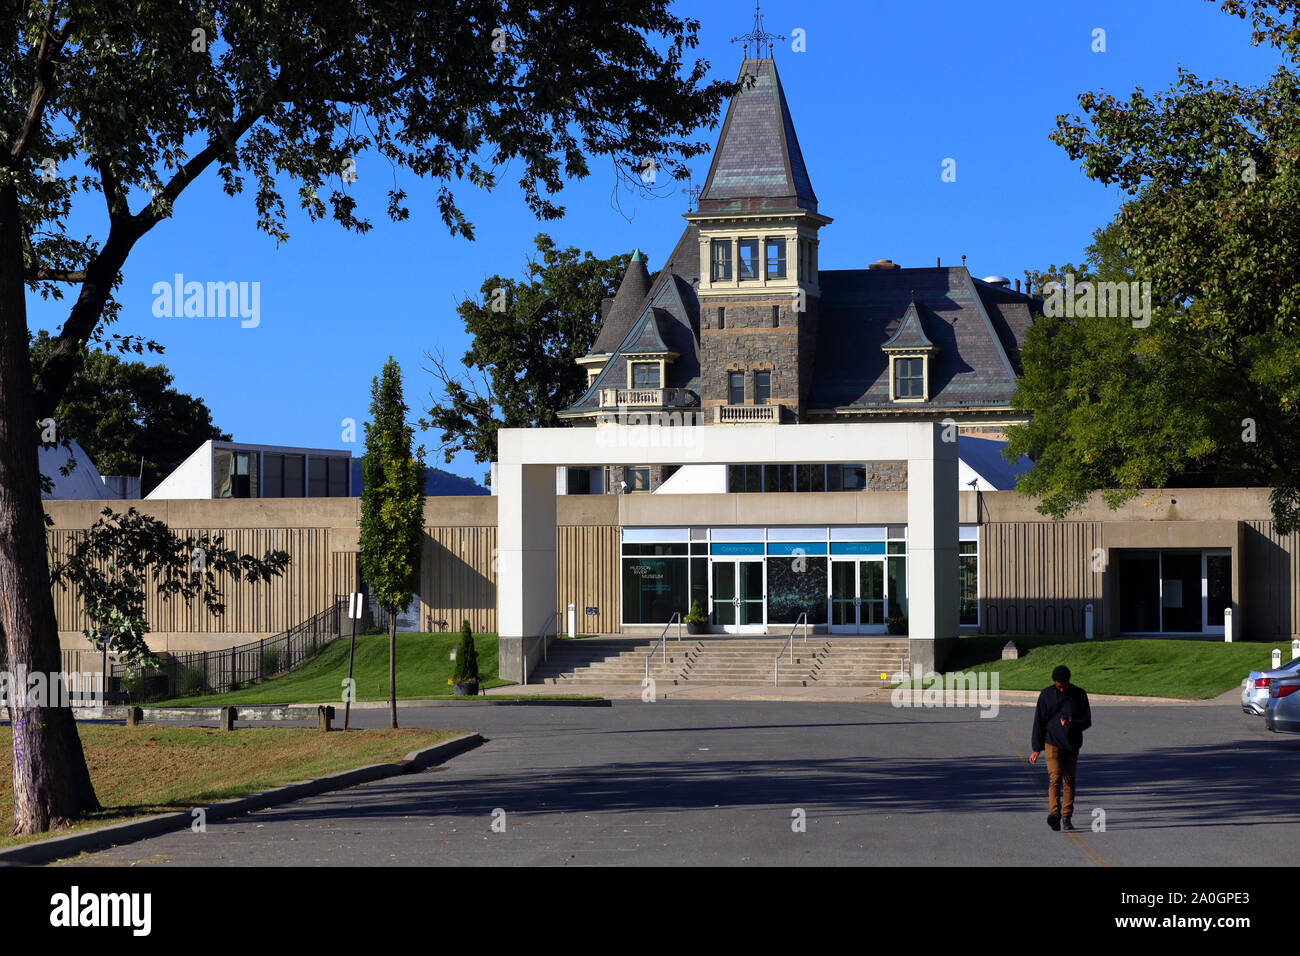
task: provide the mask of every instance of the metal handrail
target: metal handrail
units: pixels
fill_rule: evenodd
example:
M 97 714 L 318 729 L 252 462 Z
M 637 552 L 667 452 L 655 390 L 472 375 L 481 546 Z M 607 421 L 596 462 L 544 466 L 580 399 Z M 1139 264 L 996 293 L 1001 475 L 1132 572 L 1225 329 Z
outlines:
M 650 672 L 650 661 L 659 647 L 663 644 L 663 659 L 665 664 L 667 663 L 666 652 L 666 637 L 669 629 L 676 620 L 678 628 L 678 642 L 681 642 L 682 612 L 678 611 L 671 616 L 659 638 L 645 659 L 645 680 L 649 682 Z
M 793 649 L 792 642 L 801 621 L 804 627 L 804 640 L 807 644 L 808 634 L 808 624 L 807 611 L 801 613 L 794 623 L 791 631 L 785 643 L 774 660 L 774 686 L 779 686 L 779 664 L 782 656 L 786 651 L 789 646 L 790 662 L 793 663 Z
M 544 662 L 548 660 L 547 647 L 545 639 L 549 632 L 550 625 L 554 620 L 558 625 L 558 611 L 553 611 L 546 621 L 538 635 L 533 640 L 534 649 L 538 640 L 543 642 L 543 656 Z M 521 662 L 522 684 L 528 685 L 528 673 L 527 662 L 529 654 L 523 647 L 523 640 L 521 640 Z

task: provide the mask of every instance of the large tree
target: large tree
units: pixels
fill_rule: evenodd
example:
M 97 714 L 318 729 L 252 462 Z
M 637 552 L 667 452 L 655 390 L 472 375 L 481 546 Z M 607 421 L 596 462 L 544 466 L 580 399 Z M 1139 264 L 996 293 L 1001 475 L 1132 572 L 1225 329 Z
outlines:
M 52 415 L 59 433 L 77 441 L 103 475 L 142 475 L 141 495 L 145 495 L 206 440 L 230 441 L 232 436 L 213 425 L 212 414 L 202 399 L 175 390 L 172 374 L 164 365 L 125 360 L 101 349 L 87 351 L 82 368 L 70 382 Z M 40 368 L 52 353 L 53 341 L 44 329 L 35 336 L 31 350 L 33 368 Z
M 59 665 L 57 630 L 49 587 L 36 455 L 36 421 L 52 416 L 93 341 L 138 351 L 159 345 L 106 329 L 119 309 L 112 296 L 133 246 L 173 214 L 186 188 L 207 172 L 231 195 L 252 188 L 257 228 L 281 241 L 288 239 L 285 188 L 312 219 L 328 216 L 361 233 L 371 226 L 349 189 L 350 174 L 393 177 L 385 213 L 397 221 L 410 215 L 404 180 L 413 176 L 435 181 L 437 212 L 452 231 L 470 238 L 474 231 L 454 200 L 454 185 L 491 188 L 508 166 L 531 209 L 542 219 L 563 214 L 554 198 L 566 179 L 589 174 L 588 156 L 605 157 L 633 184 L 647 157 L 674 176 L 708 144 L 686 138 L 713 117 L 734 83 L 703 83 L 708 63 L 686 60 L 699 24 L 673 16 L 666 0 L 587 0 L 541 9 L 523 0 L 466 0 L 452 4 L 398 0 L 0 0 L 0 394 L 0 598 L 10 667 L 53 672 Z M 17 708 L 13 718 L 15 832 L 37 832 L 91 808 L 95 799 L 70 710 Z M 57 296 L 70 286 L 73 300 L 48 358 L 33 372 L 28 351 L 27 292 Z M 101 211 L 103 229 L 95 236 L 72 233 L 68 222 L 84 198 Z
M 480 464 L 496 460 L 497 432 L 502 427 L 552 427 L 560 423 L 556 413 L 571 406 L 586 387 L 586 374 L 575 360 L 587 354 L 600 329 L 602 300 L 615 293 L 630 260 L 630 252 L 601 260 L 574 247 L 558 249 L 550 237 L 542 233 L 534 239 L 538 255 L 526 261 L 523 279 L 493 275 L 483 281 L 479 297 L 464 298 L 456 309 L 472 342 L 457 368 L 440 353 L 426 354 L 436 384 L 422 426 L 439 430 L 443 460 L 449 463 L 456 451 L 470 451 Z
M 1250 88 L 1180 72 L 1172 89 L 1149 98 L 1140 88 L 1124 102 L 1104 93 L 1085 93 L 1078 99 L 1087 118 L 1060 116 L 1053 137 L 1092 179 L 1115 186 L 1126 196 L 1117 221 L 1097 236 L 1087 263 L 1098 277 L 1151 283 L 1150 317 L 1049 316 L 1030 329 L 1022 358 L 1026 368 L 1015 401 L 1031 418 L 1030 424 L 1009 430 L 1012 454 L 1031 454 L 1038 462 L 1018 487 L 1042 498 L 1040 509 L 1059 517 L 1099 490 L 1112 506 L 1188 472 L 1214 471 L 1220 481 L 1272 486 L 1273 521 L 1284 534 L 1300 525 L 1300 195 L 1300 5 L 1257 1 L 1221 3 L 1226 12 L 1252 20 L 1255 41 L 1273 45 L 1286 59 L 1262 87 Z

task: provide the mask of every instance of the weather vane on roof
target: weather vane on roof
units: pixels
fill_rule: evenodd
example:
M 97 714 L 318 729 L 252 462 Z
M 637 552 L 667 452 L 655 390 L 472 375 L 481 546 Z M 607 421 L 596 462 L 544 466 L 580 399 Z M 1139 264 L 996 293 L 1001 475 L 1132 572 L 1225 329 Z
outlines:
M 769 59 L 772 55 L 772 40 L 785 40 L 785 36 L 768 34 L 763 27 L 763 18 L 759 8 L 759 2 L 756 0 L 754 26 L 750 33 L 731 39 L 732 43 L 743 42 L 744 57 L 748 59 L 748 48 L 751 42 L 755 48 L 755 58 L 763 59 L 762 48 L 766 43 Z

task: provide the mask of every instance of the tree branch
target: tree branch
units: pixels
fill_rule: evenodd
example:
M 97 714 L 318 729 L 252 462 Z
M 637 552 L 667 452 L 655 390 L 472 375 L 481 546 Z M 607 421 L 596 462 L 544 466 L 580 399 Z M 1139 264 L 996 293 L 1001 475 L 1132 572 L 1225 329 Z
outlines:
M 49 98 L 52 81 L 53 60 L 57 57 L 71 30 L 73 22 L 70 17 L 59 31 L 53 31 L 53 23 L 56 15 L 57 3 L 53 3 L 48 11 L 34 68 L 35 82 L 22 129 L 10 152 L 7 165 L 13 168 L 27 153 L 37 130 Z

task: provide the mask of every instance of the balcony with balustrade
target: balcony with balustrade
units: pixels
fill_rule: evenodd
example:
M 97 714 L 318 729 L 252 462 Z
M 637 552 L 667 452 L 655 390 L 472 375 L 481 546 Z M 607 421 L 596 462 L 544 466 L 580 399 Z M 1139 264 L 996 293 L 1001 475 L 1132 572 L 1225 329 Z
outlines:
M 782 404 L 729 404 L 714 406 L 714 424 L 779 424 L 782 420 Z
M 691 407 L 697 404 L 694 395 L 685 388 L 676 387 L 672 388 L 637 388 L 623 389 L 609 388 L 600 390 L 601 409 L 633 408 L 638 409 L 667 409 Z

